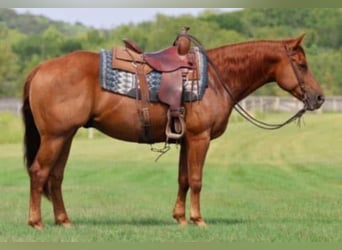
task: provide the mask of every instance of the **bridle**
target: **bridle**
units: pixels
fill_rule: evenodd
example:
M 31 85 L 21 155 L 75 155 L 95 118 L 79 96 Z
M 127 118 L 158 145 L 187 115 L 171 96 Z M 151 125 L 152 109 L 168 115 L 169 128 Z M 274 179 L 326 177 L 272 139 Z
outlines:
M 286 45 L 284 45 L 286 53 L 290 62 L 292 68 L 297 81 L 297 85 L 293 89 L 299 87 L 303 94 L 303 99 L 304 107 L 301 109 L 291 117 L 282 123 L 276 124 L 272 124 L 261 121 L 255 118 L 245 109 L 240 105 L 234 97 L 231 90 L 229 88 L 225 83 L 218 70 L 216 66 L 207 54 L 206 51 L 198 39 L 189 34 L 183 34 L 193 41 L 195 45 L 199 47 L 200 51 L 205 55 L 209 65 L 211 66 L 214 71 L 215 75 L 224 89 L 232 100 L 234 104 L 234 108 L 241 116 L 254 125 L 260 128 L 268 130 L 273 130 L 281 128 L 286 125 L 298 119 L 298 124 L 300 121 L 300 119 L 307 110 L 306 98 L 307 98 L 306 92 L 304 86 L 304 81 L 299 73 L 297 68 L 292 58 L 291 57 L 291 53 L 290 48 Z
M 307 98 L 307 97 L 304 85 L 304 81 L 300 74 L 299 73 L 298 69 L 295 64 L 292 58 L 290 57 L 292 56 L 291 51 L 288 45 L 286 43 L 284 46 L 291 66 L 297 81 L 297 85 L 291 90 L 293 90 L 299 87 L 301 91 L 303 94 L 303 98 L 302 100 L 304 104 Z

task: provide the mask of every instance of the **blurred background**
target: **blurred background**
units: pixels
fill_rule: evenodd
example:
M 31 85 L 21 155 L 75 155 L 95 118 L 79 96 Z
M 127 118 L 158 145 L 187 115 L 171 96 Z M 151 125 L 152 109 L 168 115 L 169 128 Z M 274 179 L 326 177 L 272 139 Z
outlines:
M 0 209 L 0 241 L 144 241 L 191 242 L 195 241 L 272 242 L 322 242 L 342 240 L 342 170 L 342 138 L 341 134 L 342 114 L 342 8 L 313 8 L 269 8 L 265 9 L 0 9 L 0 186 L 2 199 Z M 198 230 L 191 226 L 186 230 L 178 228 L 171 218 L 171 211 L 177 188 L 177 162 L 179 150 L 173 148 L 155 164 L 154 159 L 159 156 L 149 150 L 149 146 L 122 142 L 105 136 L 96 131 L 80 129 L 74 141 L 64 181 L 66 203 L 76 226 L 71 231 L 53 227 L 50 204 L 44 204 L 43 211 L 49 233 L 36 233 L 26 227 L 29 181 L 23 166 L 22 148 L 23 130 L 20 114 L 22 85 L 27 73 L 42 61 L 77 50 L 88 50 L 96 52 L 103 48 L 110 49 L 115 45 L 122 45 L 122 38 L 134 39 L 145 51 L 155 51 L 170 45 L 183 25 L 191 27 L 190 33 L 197 37 L 207 48 L 256 39 L 283 39 L 297 37 L 305 33 L 304 46 L 308 62 L 316 78 L 325 92 L 326 101 L 320 110 L 306 114 L 301 129 L 293 123 L 275 132 L 263 131 L 245 122 L 235 112 L 231 116 L 227 132 L 211 144 L 206 163 L 202 196 L 203 213 L 209 225 L 209 230 Z M 272 122 L 283 121 L 303 105 L 274 84 L 268 84 L 240 103 L 258 118 Z
M 129 38 L 134 40 L 146 51 L 158 50 L 170 44 L 183 25 L 191 26 L 191 34 L 199 38 L 206 48 L 210 48 L 227 44 L 256 39 L 281 39 L 298 36 L 306 32 L 304 43 L 309 63 L 314 74 L 328 96 L 342 95 L 342 12 L 341 8 L 322 9 L 306 8 L 278 8 L 272 9 L 265 9 L 0 9 L 0 97 L 20 97 L 22 83 L 26 75 L 34 66 L 47 59 L 80 49 L 98 51 L 102 48 L 110 48 L 114 45 L 122 44 L 122 38 Z M 267 95 L 277 96 L 286 94 L 274 85 L 270 85 L 257 91 L 255 95 Z

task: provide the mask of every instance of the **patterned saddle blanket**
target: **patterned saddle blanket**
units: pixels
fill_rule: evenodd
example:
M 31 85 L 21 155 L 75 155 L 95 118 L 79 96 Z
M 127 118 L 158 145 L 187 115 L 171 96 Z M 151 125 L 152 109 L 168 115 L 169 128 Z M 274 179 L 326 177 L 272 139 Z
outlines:
M 100 52 L 100 84 L 102 88 L 108 91 L 133 98 L 137 98 L 137 92 L 136 88 L 137 78 L 136 74 L 112 68 L 112 51 L 102 49 Z M 183 92 L 182 101 L 188 102 L 201 100 L 207 87 L 207 59 L 196 46 L 194 49 L 198 55 L 199 76 L 199 80 L 185 80 L 183 83 Z M 158 93 L 161 81 L 161 72 L 153 71 L 146 75 L 146 79 L 149 87 L 149 96 L 151 102 L 159 102 L 158 97 Z

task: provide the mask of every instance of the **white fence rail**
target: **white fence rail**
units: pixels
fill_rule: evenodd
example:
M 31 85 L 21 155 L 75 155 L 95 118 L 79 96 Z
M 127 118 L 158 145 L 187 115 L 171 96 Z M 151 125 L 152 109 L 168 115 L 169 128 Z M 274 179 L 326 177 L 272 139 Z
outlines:
M 253 110 L 257 110 L 263 112 L 275 111 L 294 112 L 300 109 L 303 105 L 302 103 L 294 98 L 290 97 L 284 97 L 262 96 L 250 96 L 240 102 L 243 107 L 250 111 Z M 0 98 L 0 112 L 10 112 L 19 115 L 22 103 L 20 99 L 12 98 Z M 325 102 L 321 108 L 318 112 L 342 112 L 342 96 L 333 96 L 331 97 L 326 97 Z
M 249 97 L 241 101 L 240 103 L 242 107 L 248 110 L 257 110 L 262 112 L 273 111 L 289 111 L 289 112 L 300 109 L 303 105 L 302 103 L 295 99 L 290 97 L 289 98 L 277 97 L 259 96 L 261 97 Z
M 22 103 L 20 99 L 12 98 L 0 98 L 0 112 L 10 112 L 19 115 L 21 109 Z
M 250 96 L 239 103 L 248 110 L 258 110 L 263 112 L 272 111 L 277 111 L 294 112 L 298 110 L 303 107 L 302 103 L 296 99 L 292 97 L 284 97 L 262 96 Z M 331 97 L 327 97 L 324 103 L 320 109 L 315 112 L 342 112 L 342 96 L 333 96 Z

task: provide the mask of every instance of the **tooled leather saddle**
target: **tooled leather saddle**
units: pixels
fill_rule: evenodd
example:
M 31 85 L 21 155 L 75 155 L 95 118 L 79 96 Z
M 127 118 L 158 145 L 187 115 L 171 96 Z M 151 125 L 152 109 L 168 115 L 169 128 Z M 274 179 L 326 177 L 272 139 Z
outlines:
M 186 79 L 190 79 L 194 80 L 198 79 L 198 74 L 196 56 L 191 50 L 191 41 L 187 34 L 189 27 L 184 27 L 181 32 L 174 41 L 173 45 L 165 49 L 155 52 L 146 53 L 133 41 L 124 38 L 125 47 L 113 47 L 113 51 L 112 68 L 127 71 L 135 74 L 137 82 L 136 86 L 141 101 L 139 107 L 139 113 L 143 126 L 143 132 L 139 141 L 146 142 L 153 142 L 153 131 L 151 131 L 151 123 L 149 107 L 149 96 L 148 85 L 146 81 L 146 75 L 152 71 L 157 71 L 161 73 L 161 77 L 160 88 L 158 94 L 159 101 L 168 105 L 166 133 L 167 140 L 171 139 L 178 140 L 182 138 L 185 132 L 184 109 L 181 105 L 183 88 L 183 83 Z

